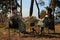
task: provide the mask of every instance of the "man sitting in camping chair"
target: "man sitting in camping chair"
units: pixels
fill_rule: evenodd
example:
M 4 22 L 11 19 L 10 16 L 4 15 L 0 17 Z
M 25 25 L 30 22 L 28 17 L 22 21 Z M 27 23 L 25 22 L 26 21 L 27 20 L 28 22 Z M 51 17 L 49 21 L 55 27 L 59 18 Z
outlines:
M 17 9 L 18 8 L 14 7 L 12 9 L 12 16 L 10 18 L 9 24 L 9 28 L 15 28 L 13 29 L 19 28 L 18 22 L 19 16 L 17 13 Z

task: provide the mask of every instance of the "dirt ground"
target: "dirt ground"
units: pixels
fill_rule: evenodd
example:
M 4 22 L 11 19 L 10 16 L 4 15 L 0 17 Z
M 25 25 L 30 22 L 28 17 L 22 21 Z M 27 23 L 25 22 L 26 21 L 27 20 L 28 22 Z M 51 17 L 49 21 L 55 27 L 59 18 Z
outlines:
M 35 36 L 27 34 L 23 35 L 25 34 L 20 33 L 19 34 L 19 30 L 14 31 L 14 29 L 10 29 L 10 33 L 9 30 L 7 27 L 8 25 L 7 26 L 8 23 L 9 22 L 2 24 L 1 22 L 0 27 L 0 40 L 60 40 L 60 24 L 56 24 L 55 27 L 55 33 L 53 34 L 40 34 L 39 36 Z M 20 36 L 18 35 L 20 34 Z M 5 24 L 7 25 L 4 25 Z M 9 36 L 9 34 L 10 34 L 10 35 Z

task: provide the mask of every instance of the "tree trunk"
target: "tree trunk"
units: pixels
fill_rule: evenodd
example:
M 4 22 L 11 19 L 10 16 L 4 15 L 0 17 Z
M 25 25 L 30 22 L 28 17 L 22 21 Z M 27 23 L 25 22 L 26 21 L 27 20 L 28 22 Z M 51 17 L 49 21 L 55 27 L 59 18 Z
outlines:
M 22 0 L 20 2 L 20 11 L 21 15 L 20 13 L 21 17 L 22 17 Z
M 30 12 L 29 16 L 32 16 L 33 10 L 33 8 L 34 0 L 31 0 Z
M 40 10 L 38 5 L 37 0 L 35 0 L 36 5 L 38 10 L 38 18 L 40 18 Z

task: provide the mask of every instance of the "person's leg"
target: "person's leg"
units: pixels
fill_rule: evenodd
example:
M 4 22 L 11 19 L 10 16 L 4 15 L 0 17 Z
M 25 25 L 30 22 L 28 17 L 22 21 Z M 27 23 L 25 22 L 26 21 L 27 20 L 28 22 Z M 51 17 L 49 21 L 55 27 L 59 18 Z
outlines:
M 38 24 L 38 34 L 40 34 L 41 30 L 41 28 Z
M 41 27 L 41 35 L 43 33 L 44 27 Z
M 32 27 L 30 27 L 30 32 L 32 32 Z
M 41 28 L 41 35 L 42 33 L 42 26 Z

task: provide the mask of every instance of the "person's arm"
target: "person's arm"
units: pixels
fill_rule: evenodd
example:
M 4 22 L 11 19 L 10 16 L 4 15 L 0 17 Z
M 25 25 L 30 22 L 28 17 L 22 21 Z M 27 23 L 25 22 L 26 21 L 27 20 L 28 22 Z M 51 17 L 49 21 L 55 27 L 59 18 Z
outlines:
M 47 17 L 49 16 L 47 15 L 46 14 L 44 18 L 42 18 L 42 22 L 46 16 Z
M 40 18 L 39 20 L 43 21 L 44 19 L 43 17 L 42 19 Z
M 42 18 L 42 22 L 44 19 L 45 18 Z

